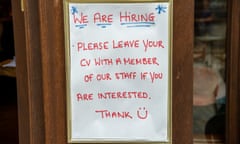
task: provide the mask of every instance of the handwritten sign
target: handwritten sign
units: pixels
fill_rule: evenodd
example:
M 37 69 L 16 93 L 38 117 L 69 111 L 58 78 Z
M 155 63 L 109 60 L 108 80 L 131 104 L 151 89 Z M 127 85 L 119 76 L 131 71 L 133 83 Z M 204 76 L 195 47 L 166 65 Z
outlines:
M 170 112 L 169 108 L 170 100 L 170 44 L 170 19 L 169 15 L 170 11 L 170 4 L 167 2 L 156 2 L 152 3 L 68 3 L 69 43 L 69 100 L 68 104 L 69 110 L 69 138 L 71 142 L 92 141 L 131 141 L 168 142 L 169 138 Z

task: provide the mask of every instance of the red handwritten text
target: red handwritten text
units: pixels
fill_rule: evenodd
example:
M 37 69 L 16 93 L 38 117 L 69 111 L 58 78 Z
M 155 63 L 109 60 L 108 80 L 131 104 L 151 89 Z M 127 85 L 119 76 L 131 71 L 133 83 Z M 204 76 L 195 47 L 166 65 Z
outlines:
M 77 101 L 89 101 L 93 100 L 93 94 L 91 93 L 87 94 L 89 93 L 80 94 L 82 93 L 78 93 L 76 94 L 77 98 Z
M 119 73 L 115 73 L 116 80 L 117 79 L 135 79 L 136 77 L 136 72 L 117 72 Z
M 113 49 L 122 48 L 138 48 L 139 46 L 139 40 L 132 40 L 122 41 L 124 40 L 117 41 L 113 40 L 112 42 L 113 46 Z
M 109 14 L 109 15 L 99 13 L 95 13 L 94 16 L 94 23 L 100 22 L 101 23 L 112 23 L 113 21 L 113 14 Z
M 107 110 L 95 110 L 96 113 L 100 113 L 101 115 L 101 117 L 102 119 L 107 118 L 116 118 L 129 119 L 133 119 L 133 118 L 130 114 L 130 112 L 111 112 Z
M 155 79 L 162 79 L 163 77 L 163 73 L 150 72 L 149 74 L 150 74 L 151 79 L 152 83 L 153 83 Z
M 145 53 L 149 48 L 164 48 L 163 42 L 160 40 L 156 41 L 148 40 L 143 40 L 144 48 Z
M 83 14 L 84 13 L 80 13 L 78 18 L 74 13 L 74 15 L 73 19 L 75 24 L 77 23 L 82 24 L 87 24 L 88 22 L 88 16 Z
M 87 43 L 83 42 L 78 42 L 77 44 L 78 52 L 81 50 L 85 51 L 88 50 L 102 50 L 106 49 L 104 50 L 108 49 L 108 41 L 104 41 L 106 42 L 91 42 Z
M 110 74 L 111 73 L 106 73 L 104 74 L 97 74 L 96 76 L 96 80 L 99 81 L 108 80 L 112 80 Z
M 80 60 L 80 66 L 85 67 L 86 66 L 90 66 L 91 60 L 90 59 L 86 59 L 84 58 Z
M 113 65 L 113 60 L 110 58 L 102 58 L 98 57 L 100 58 L 96 58 L 94 59 L 95 65 L 96 66 L 109 65 Z
M 145 58 L 126 58 L 120 59 L 122 58 L 117 58 L 115 61 L 116 65 L 122 64 L 127 65 L 159 65 L 158 61 L 157 63 L 157 58 L 155 57 L 147 58 L 143 57 Z
M 93 79 L 94 74 L 88 74 L 84 76 L 84 82 L 91 82 Z
M 139 14 L 133 13 L 126 11 L 124 12 L 120 12 L 119 17 L 120 15 L 120 22 L 153 22 L 155 21 L 155 17 L 154 13 L 149 13 Z
M 128 91 L 125 91 L 121 92 L 108 92 L 98 93 L 98 99 L 145 99 L 149 98 L 148 93 L 146 92 L 139 92 L 135 91 L 131 92 L 132 91 L 126 92 Z

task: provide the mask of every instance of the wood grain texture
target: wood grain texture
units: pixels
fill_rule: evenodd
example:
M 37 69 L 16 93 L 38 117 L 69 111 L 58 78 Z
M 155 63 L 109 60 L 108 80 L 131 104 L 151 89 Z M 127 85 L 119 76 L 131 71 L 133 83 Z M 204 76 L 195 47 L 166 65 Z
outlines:
M 173 5 L 174 3 L 173 22 L 173 69 L 173 88 L 172 92 L 173 110 L 173 144 L 193 144 L 192 131 L 192 107 L 193 99 L 192 101 L 193 87 L 193 74 L 192 76 L 193 68 L 193 58 L 192 54 L 193 46 L 193 34 L 194 27 L 193 29 L 194 11 L 194 4 L 192 0 L 185 0 L 184 2 L 180 1 L 174 0 Z
M 22 11 L 21 13 L 20 1 L 16 1 L 12 0 L 12 8 L 14 27 L 14 35 L 15 47 L 16 63 L 18 66 L 16 69 L 17 82 L 18 90 L 17 88 L 18 94 L 18 108 L 19 138 L 19 143 L 22 144 L 30 144 L 30 139 L 29 141 L 30 133 L 30 117 L 29 110 L 28 89 L 27 67 L 26 62 L 27 64 L 26 55 L 26 47 L 25 38 L 24 21 L 24 17 Z
M 42 61 L 43 73 L 42 72 L 43 82 L 43 88 L 44 110 L 45 134 L 45 144 L 54 144 L 52 143 L 61 144 L 65 144 L 67 140 L 66 118 L 66 94 L 65 57 L 64 33 L 63 14 L 63 1 L 56 1 L 41 0 L 39 1 L 40 19 L 40 27 L 41 31 L 40 33 L 41 41 L 40 39 Z
M 16 64 L 17 66 L 16 71 L 17 75 L 18 103 L 19 132 L 19 143 L 21 144 L 44 143 L 45 138 L 44 121 L 43 105 L 42 94 L 42 77 L 41 56 L 39 40 L 39 29 L 38 10 L 37 12 L 38 7 L 37 3 L 32 1 L 26 1 L 25 5 L 25 9 L 24 14 L 21 10 L 21 6 L 20 1 L 12 1 L 13 9 L 14 31 L 15 46 L 16 56 Z
M 227 109 L 226 114 L 227 112 L 226 137 L 226 143 L 229 144 L 239 144 L 240 142 L 240 136 L 239 138 L 240 130 L 240 107 L 239 103 L 240 99 L 239 97 L 240 89 L 240 74 L 239 76 L 240 70 L 240 56 L 239 58 L 240 52 L 240 4 L 239 0 L 231 0 L 233 1 L 228 1 L 228 19 L 227 40 L 227 62 L 226 66 L 227 70 Z

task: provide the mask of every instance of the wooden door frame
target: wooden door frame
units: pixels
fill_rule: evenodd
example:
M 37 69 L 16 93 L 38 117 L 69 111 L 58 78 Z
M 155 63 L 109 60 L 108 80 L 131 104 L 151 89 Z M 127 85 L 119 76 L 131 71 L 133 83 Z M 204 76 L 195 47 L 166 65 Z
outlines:
M 239 76 L 240 70 L 240 4 L 239 0 L 232 0 L 228 2 L 228 14 L 227 33 L 227 46 L 226 50 L 227 56 L 227 62 L 226 66 L 227 72 L 226 74 L 227 78 L 227 108 L 226 123 L 227 121 L 226 130 L 226 143 L 229 144 L 236 144 L 240 143 L 240 136 L 239 138 L 240 130 L 240 107 L 239 103 L 240 99 L 240 74 Z
M 65 69 L 64 31 L 63 14 L 63 1 L 36 0 L 38 1 L 24 0 L 24 13 L 20 12 L 20 1 L 16 2 L 12 0 L 14 11 L 15 23 L 14 28 L 21 27 L 25 29 L 22 35 L 17 31 L 15 32 L 17 65 L 18 104 L 19 112 L 19 126 L 20 144 L 51 144 L 55 143 L 60 144 L 67 144 L 66 109 L 66 92 Z M 174 0 L 173 5 L 173 39 L 172 64 L 172 112 L 172 134 L 173 144 L 192 144 L 192 72 L 193 58 L 192 60 L 193 40 L 193 34 L 194 6 L 192 0 L 186 0 L 182 2 L 178 0 Z M 24 35 L 26 39 L 22 36 Z
M 26 12 L 22 12 L 21 1 L 16 1 L 12 0 L 12 9 L 14 25 L 14 38 L 15 42 L 16 68 L 17 82 L 18 104 L 18 111 L 19 133 L 19 143 L 22 144 L 44 143 L 45 132 L 44 127 L 44 118 L 42 93 L 42 79 L 41 70 L 42 72 L 41 61 L 40 43 L 39 36 L 40 30 L 38 16 L 38 12 L 34 9 L 39 9 L 35 2 L 26 3 Z

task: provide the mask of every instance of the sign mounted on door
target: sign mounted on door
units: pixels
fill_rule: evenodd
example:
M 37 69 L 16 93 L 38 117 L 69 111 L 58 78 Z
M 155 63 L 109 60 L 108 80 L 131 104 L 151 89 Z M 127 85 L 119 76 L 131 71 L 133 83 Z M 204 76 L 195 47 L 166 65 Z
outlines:
M 141 142 L 145 143 L 148 142 L 171 143 L 172 119 L 171 107 L 172 61 L 172 1 L 103 1 L 89 1 L 68 0 L 64 1 L 65 25 L 66 61 L 67 96 L 68 130 L 68 139 L 69 143 L 84 143 L 88 142 L 103 143 L 107 142 L 112 143 L 123 142 L 130 143 Z

